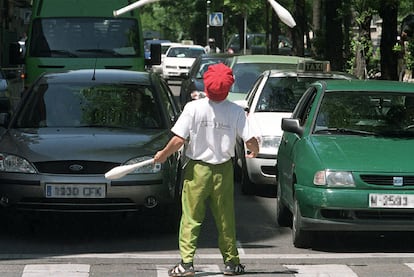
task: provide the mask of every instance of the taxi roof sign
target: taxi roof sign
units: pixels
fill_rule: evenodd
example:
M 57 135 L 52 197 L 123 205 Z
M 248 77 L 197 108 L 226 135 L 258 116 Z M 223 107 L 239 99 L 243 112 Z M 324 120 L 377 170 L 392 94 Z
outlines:
M 297 70 L 299 72 L 304 73 L 308 72 L 319 73 L 325 73 L 330 72 L 330 62 L 328 61 L 305 60 L 302 60 L 298 63 Z

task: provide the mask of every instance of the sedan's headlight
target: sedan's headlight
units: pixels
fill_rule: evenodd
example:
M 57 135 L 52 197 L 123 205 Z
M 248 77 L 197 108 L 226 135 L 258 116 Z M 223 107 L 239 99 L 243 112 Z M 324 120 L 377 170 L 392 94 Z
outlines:
M 154 163 L 156 164 L 151 164 L 137 169 L 130 173 L 131 174 L 153 173 L 157 173 L 160 172 L 162 167 L 160 163 Z M 127 165 L 136 163 L 153 158 L 154 157 L 144 156 L 142 157 L 138 157 L 130 160 L 125 163 Z
M 354 187 L 355 185 L 352 173 L 347 171 L 338 171 L 322 170 L 324 171 L 319 171 L 315 173 L 313 183 L 316 185 L 322 186 L 337 187 Z
M 279 136 L 261 136 L 259 139 L 259 151 L 261 154 L 265 154 L 276 155 L 278 151 L 278 148 L 280 144 L 281 137 Z
M 0 171 L 6 172 L 25 173 L 36 173 L 36 169 L 25 159 L 21 157 L 13 155 L 2 153 L 0 153 Z
M 190 95 L 192 100 L 196 100 L 198 99 L 205 98 L 206 96 L 204 92 L 202 91 L 192 91 Z

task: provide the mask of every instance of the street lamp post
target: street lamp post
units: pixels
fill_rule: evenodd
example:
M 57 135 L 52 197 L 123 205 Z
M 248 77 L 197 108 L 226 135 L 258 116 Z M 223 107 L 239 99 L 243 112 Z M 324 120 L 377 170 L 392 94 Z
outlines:
M 206 44 L 208 43 L 209 35 L 209 28 L 210 26 L 209 22 L 210 12 L 210 5 L 211 1 L 209 0 L 207 0 L 206 3 L 206 17 L 207 21 L 206 30 Z

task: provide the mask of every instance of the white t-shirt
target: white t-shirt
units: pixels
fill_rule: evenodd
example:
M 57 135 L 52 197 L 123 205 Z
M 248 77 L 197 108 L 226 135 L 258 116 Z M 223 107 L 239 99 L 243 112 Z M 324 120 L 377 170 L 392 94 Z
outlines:
M 250 127 L 244 110 L 238 105 L 228 100 L 218 102 L 212 101 L 207 98 L 197 100 L 191 101 L 186 104 L 182 113 L 173 127 L 172 132 L 178 136 L 189 140 L 188 146 L 186 150 L 186 156 L 194 160 L 200 160 L 212 164 L 219 164 L 227 161 L 234 156 L 236 138 L 238 134 L 245 142 L 255 135 Z

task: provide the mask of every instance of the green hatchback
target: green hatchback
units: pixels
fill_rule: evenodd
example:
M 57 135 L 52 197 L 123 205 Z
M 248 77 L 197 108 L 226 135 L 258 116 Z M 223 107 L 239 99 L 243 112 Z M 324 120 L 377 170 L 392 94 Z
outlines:
M 278 150 L 277 173 L 277 220 L 280 226 L 292 226 L 293 244 L 297 247 L 309 247 L 312 243 L 313 234 L 317 231 L 414 231 L 414 84 L 399 82 L 371 80 L 327 80 L 314 82 L 307 90 L 298 103 L 291 117 L 282 119 L 283 136 Z

